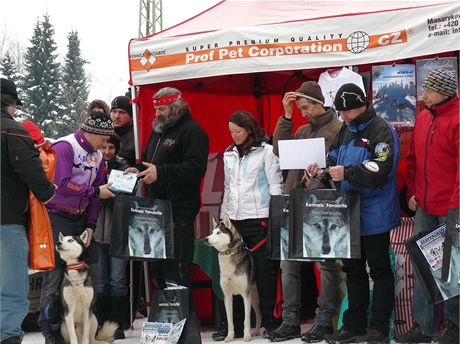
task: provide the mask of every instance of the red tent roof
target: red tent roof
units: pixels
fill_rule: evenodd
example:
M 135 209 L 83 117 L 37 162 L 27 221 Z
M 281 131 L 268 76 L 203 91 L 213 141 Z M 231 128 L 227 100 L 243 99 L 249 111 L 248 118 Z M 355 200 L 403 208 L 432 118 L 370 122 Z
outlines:
M 252 26 L 310 20 L 323 18 L 393 11 L 404 9 L 439 5 L 445 3 L 459 2 L 458 0 L 436 1 L 390 1 L 386 0 L 374 1 L 329 1 L 319 0 L 297 1 L 235 0 L 223 0 L 205 11 L 187 20 L 153 35 L 157 38 L 187 35 L 245 26 Z

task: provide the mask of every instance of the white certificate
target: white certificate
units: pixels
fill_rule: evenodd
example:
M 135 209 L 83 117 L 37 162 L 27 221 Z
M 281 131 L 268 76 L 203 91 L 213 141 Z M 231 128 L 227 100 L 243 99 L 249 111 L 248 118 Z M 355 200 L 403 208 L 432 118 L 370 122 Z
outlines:
M 131 173 L 123 174 L 123 171 L 113 169 L 110 173 L 108 181 L 113 183 L 109 189 L 114 192 L 132 193 L 134 188 L 136 184 L 137 178 L 135 173 Z
M 325 142 L 324 138 L 313 138 L 311 139 L 279 140 L 278 142 L 279 148 L 280 168 L 283 170 L 300 169 L 305 169 L 310 165 L 317 163 L 320 169 L 326 167 L 325 150 Z

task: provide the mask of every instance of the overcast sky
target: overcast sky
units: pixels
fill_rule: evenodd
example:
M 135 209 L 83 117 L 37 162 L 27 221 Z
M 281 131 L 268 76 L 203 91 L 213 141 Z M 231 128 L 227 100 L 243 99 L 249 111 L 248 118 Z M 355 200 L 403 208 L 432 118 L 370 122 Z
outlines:
M 73 29 L 79 33 L 83 58 L 90 63 L 85 67 L 92 80 L 92 86 L 89 99 L 100 98 L 108 102 L 117 95 L 123 94 L 127 91 L 129 77 L 128 64 L 128 44 L 130 39 L 138 36 L 139 0 L 16 0 L 2 1 L 0 13 L 0 33 L 6 32 L 9 39 L 19 41 L 23 46 L 28 47 L 32 36 L 34 26 L 38 19 L 42 20 L 45 13 L 49 14 L 51 23 L 55 30 L 55 40 L 58 46 L 59 57 L 62 61 L 67 51 L 67 35 Z M 199 13 L 221 0 L 163 0 L 163 30 Z

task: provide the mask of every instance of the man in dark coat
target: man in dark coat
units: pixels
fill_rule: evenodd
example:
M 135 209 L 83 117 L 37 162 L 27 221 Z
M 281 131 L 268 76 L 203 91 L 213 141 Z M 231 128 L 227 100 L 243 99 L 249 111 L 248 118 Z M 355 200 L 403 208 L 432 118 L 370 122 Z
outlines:
M 28 208 L 29 191 L 31 191 L 37 199 L 43 202 L 49 201 L 55 195 L 55 189 L 53 185 L 48 179 L 43 169 L 39 154 L 26 130 L 13 118 L 16 112 L 16 105 L 22 105 L 17 93 L 15 83 L 2 77 L 1 81 L 1 187 L 0 272 L 0 339 L 2 344 L 14 344 L 21 343 L 23 335 L 21 324 L 28 311 L 29 303 L 27 298 L 29 285 L 28 276 L 28 265 L 29 245 L 26 233 L 26 227 L 29 215 Z
M 154 96 L 154 105 L 156 112 L 156 117 L 153 123 L 153 130 L 150 136 L 147 148 L 142 155 L 143 165 L 141 173 L 133 167 L 127 170 L 139 173 L 137 177 L 143 177 L 143 182 L 147 185 L 149 197 L 160 199 L 167 199 L 171 200 L 173 215 L 175 244 L 174 248 L 175 259 L 167 260 L 161 264 L 155 264 L 155 275 L 160 288 L 164 287 L 165 280 L 174 282 L 191 288 L 191 271 L 194 249 L 194 230 L 193 223 L 200 207 L 200 183 L 206 172 L 208 155 L 208 136 L 200 126 L 192 119 L 189 107 L 179 91 L 174 88 L 166 87 L 159 90 Z M 200 343 L 199 333 L 197 337 L 192 335 L 188 338 L 187 343 Z M 187 326 L 194 323 L 194 314 L 192 313 Z

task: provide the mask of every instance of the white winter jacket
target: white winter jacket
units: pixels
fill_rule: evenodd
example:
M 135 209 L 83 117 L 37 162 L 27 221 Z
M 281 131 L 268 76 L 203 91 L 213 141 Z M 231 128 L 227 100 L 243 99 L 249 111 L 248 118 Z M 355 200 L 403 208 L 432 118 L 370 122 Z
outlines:
M 232 220 L 239 220 L 261 218 L 267 218 L 269 215 L 269 210 L 270 194 L 277 195 L 282 194 L 283 186 L 283 182 L 278 157 L 274 155 L 272 146 L 265 143 L 258 147 L 253 147 L 250 153 L 240 158 L 236 145 L 230 146 L 223 155 L 225 180 L 224 183 L 224 196 L 221 211 L 221 219 L 227 213 Z

